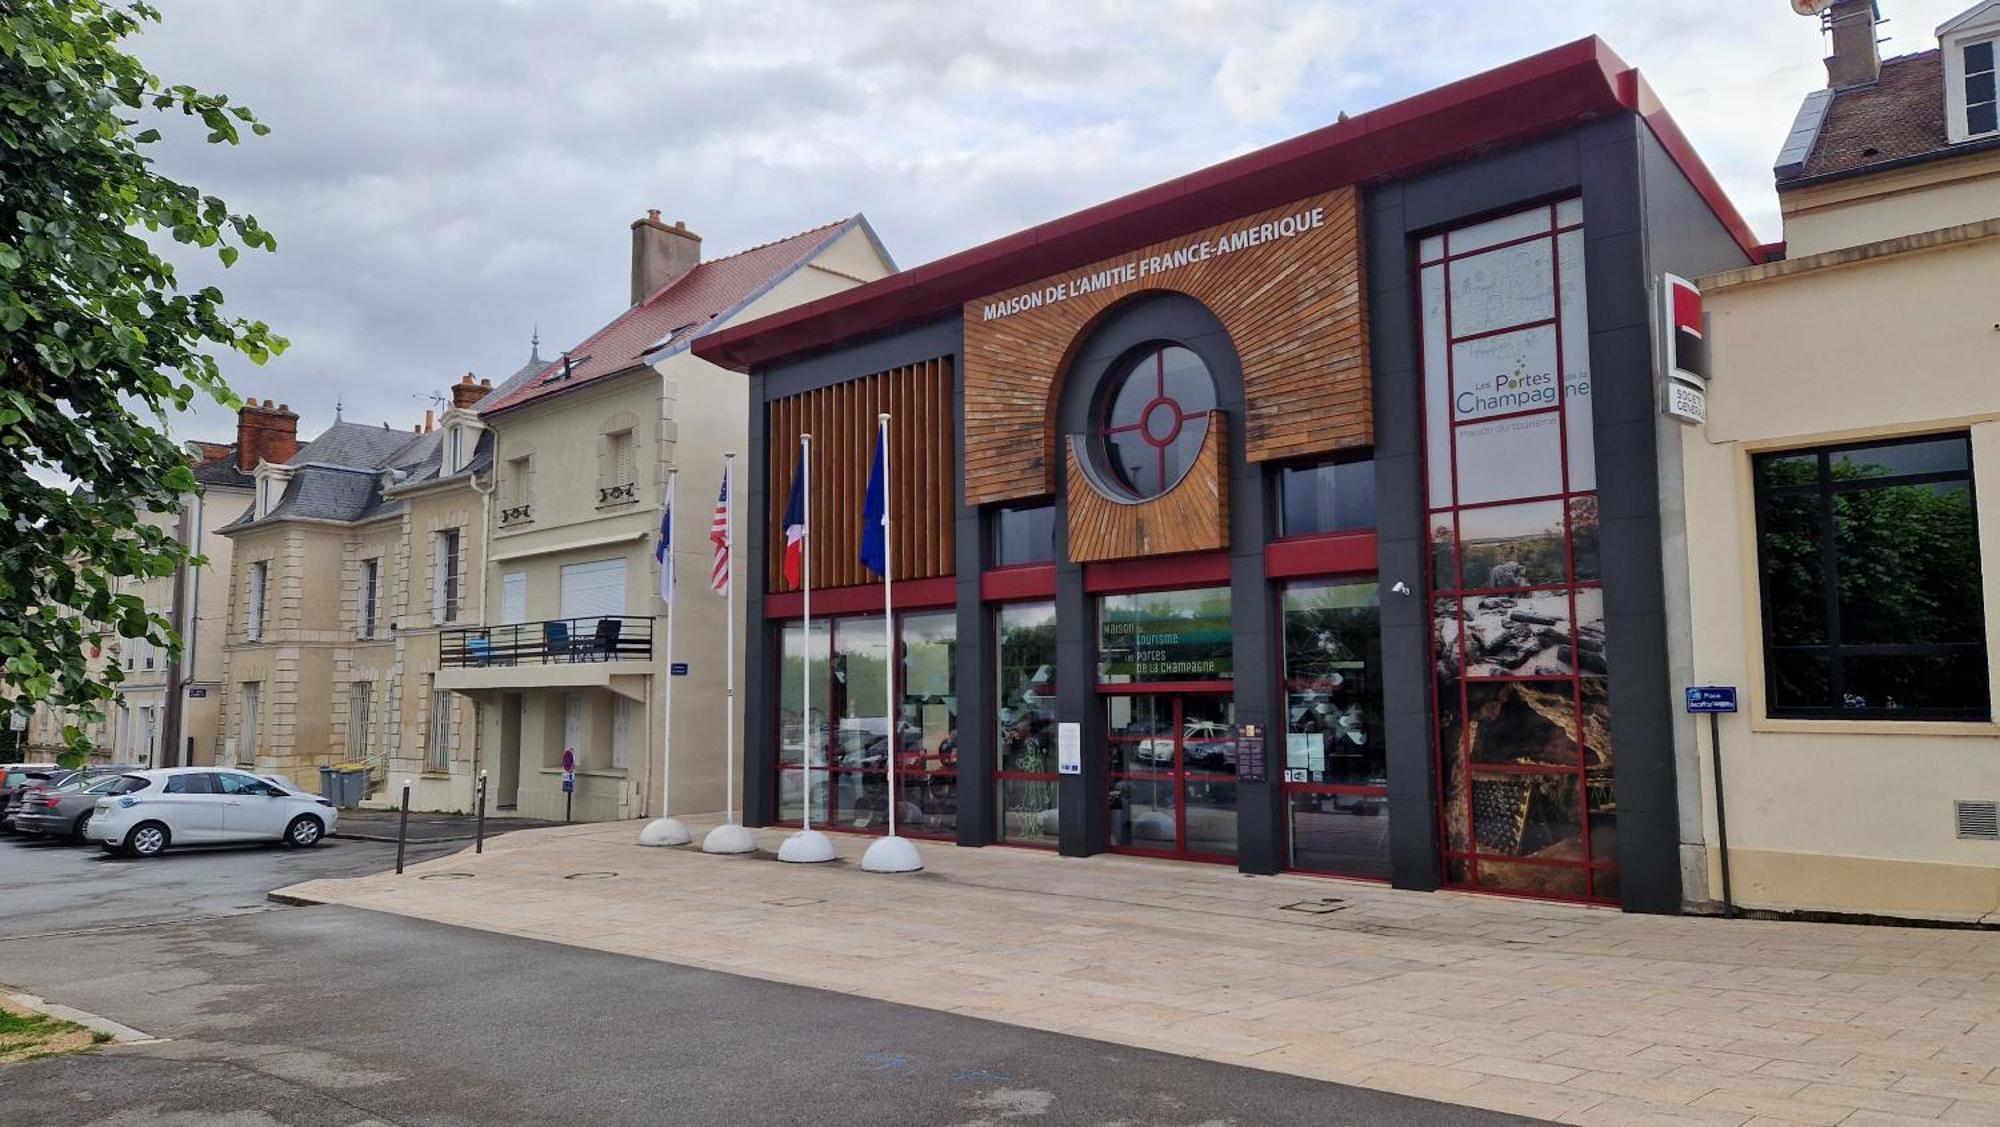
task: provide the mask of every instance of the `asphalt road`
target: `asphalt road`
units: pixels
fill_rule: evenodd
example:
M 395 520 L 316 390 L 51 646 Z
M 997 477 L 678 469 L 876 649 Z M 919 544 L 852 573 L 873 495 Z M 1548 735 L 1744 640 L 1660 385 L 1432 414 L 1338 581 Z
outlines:
M 257 902 L 263 890 L 311 876 L 372 871 L 393 862 L 393 846 L 338 841 L 302 854 L 263 849 L 193 852 L 147 861 L 106 861 L 81 849 L 0 843 L 0 982 L 170 1040 L 0 1067 L 0 1124 L 326 1125 L 433 1124 L 743 1124 L 886 1125 L 1223 1124 L 1490 1124 L 1527 1122 L 1512 1117 L 1131 1049 L 892 1004 L 338 907 L 282 908 Z

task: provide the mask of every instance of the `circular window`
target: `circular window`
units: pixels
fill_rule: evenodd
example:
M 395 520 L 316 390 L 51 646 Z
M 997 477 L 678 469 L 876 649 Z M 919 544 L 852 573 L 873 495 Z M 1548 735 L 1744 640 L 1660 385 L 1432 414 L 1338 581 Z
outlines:
M 1158 497 L 1177 484 L 1190 468 L 1205 438 L 1216 400 L 1213 381 L 1206 365 L 1193 351 L 1177 345 L 1147 344 L 1115 365 L 1102 393 L 1099 435 L 1100 455 L 1112 481 L 1138 499 Z

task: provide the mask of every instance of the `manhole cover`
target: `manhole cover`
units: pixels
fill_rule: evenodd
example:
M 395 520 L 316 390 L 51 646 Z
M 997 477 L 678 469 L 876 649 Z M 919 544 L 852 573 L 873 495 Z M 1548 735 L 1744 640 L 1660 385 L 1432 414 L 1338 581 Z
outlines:
M 1281 906 L 1280 910 L 1319 915 L 1328 914 L 1342 910 L 1349 905 L 1337 898 L 1323 898 L 1316 900 L 1305 900 Z
M 465 872 L 443 872 L 420 875 L 419 880 L 444 880 L 473 879 L 477 874 Z
M 564 879 L 569 880 L 606 880 L 616 878 L 619 874 L 613 871 L 585 871 L 566 875 Z
M 824 899 L 805 897 L 787 897 L 765 901 L 765 903 L 773 906 L 786 907 L 797 907 L 824 903 Z

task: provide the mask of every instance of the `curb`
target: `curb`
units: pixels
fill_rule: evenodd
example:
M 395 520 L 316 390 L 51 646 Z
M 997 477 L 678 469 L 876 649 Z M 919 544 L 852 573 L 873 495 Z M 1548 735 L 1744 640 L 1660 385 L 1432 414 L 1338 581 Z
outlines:
M 107 1034 L 116 1044 L 150 1044 L 163 1042 L 170 1039 L 148 1034 L 103 1017 L 67 1006 L 48 1002 L 38 996 L 22 992 L 13 992 L 6 995 L 8 1000 L 27 1009 L 81 1025 L 95 1033 Z
M 267 901 L 283 905 L 300 907 L 321 906 L 329 902 L 319 899 L 277 891 L 273 891 L 266 894 Z

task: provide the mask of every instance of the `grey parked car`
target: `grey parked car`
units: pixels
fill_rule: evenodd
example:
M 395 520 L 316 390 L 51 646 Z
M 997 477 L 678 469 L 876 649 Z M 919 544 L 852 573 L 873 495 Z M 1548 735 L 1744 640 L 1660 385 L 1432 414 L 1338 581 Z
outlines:
M 13 819 L 16 832 L 64 837 L 81 842 L 97 801 L 120 777 L 114 774 L 90 777 L 80 773 L 51 788 L 27 794 Z

